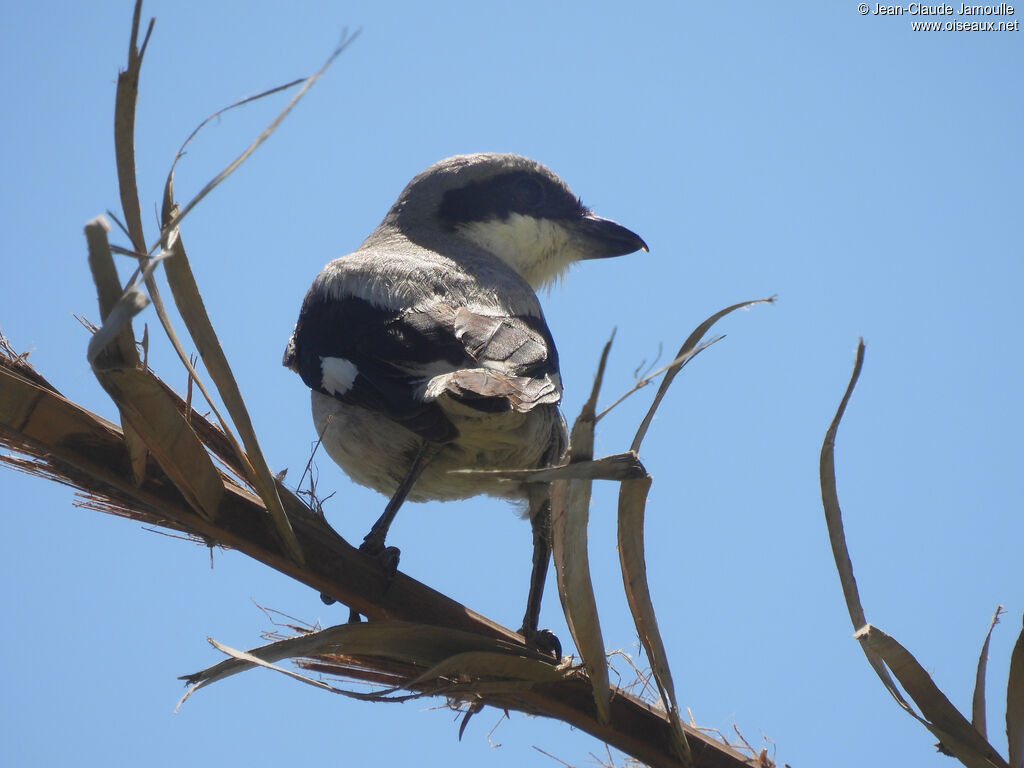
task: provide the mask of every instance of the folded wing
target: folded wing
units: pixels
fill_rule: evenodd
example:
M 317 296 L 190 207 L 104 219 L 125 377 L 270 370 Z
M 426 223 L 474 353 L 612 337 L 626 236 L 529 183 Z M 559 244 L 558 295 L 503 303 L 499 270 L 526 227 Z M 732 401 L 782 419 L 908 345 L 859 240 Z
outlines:
M 559 403 L 561 394 L 557 354 L 543 316 L 504 315 L 435 303 L 399 310 L 388 310 L 356 297 L 320 298 L 308 296 L 284 357 L 284 364 L 298 372 L 308 387 L 350 404 L 380 412 L 427 439 L 443 443 L 455 439 L 459 432 L 443 410 L 445 397 L 480 412 L 528 411 L 540 405 Z

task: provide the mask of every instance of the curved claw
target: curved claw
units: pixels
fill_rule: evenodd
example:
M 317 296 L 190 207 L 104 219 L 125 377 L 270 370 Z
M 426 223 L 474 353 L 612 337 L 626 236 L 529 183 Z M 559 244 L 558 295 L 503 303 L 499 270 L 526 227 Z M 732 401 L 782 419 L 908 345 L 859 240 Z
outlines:
M 400 557 L 400 548 L 390 546 L 384 548 L 377 554 L 377 558 L 387 573 L 389 578 L 393 577 L 398 569 Z
M 392 546 L 384 546 L 383 541 L 378 541 L 371 532 L 359 547 L 360 551 L 376 557 L 389 576 L 393 576 L 397 571 L 400 558 L 400 549 Z
M 369 535 L 359 548 L 359 550 L 375 557 L 386 573 L 389 582 L 397 572 L 400 556 L 400 549 L 396 547 L 385 547 L 371 540 Z M 338 601 L 324 593 L 320 593 L 320 599 L 326 605 L 333 605 Z M 350 609 L 349 623 L 360 621 L 359 613 Z
M 532 632 L 528 633 L 522 627 L 519 632 L 525 636 L 527 647 L 536 650 L 542 654 L 553 656 L 556 660 L 560 661 L 562 657 L 562 649 L 560 641 L 554 633 L 547 629 L 539 629 Z

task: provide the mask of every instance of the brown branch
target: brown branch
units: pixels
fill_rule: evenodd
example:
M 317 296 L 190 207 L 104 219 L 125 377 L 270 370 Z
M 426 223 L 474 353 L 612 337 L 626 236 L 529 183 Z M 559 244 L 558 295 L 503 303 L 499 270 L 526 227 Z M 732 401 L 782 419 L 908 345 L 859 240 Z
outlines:
M 306 561 L 301 568 L 283 551 L 266 508 L 258 498 L 225 475 L 224 492 L 211 521 L 200 516 L 154 460 L 150 458 L 142 484 L 136 486 L 121 429 L 48 388 L 23 358 L 9 354 L 0 361 L 0 445 L 33 458 L 52 476 L 111 502 L 124 515 L 190 533 L 208 542 L 231 547 L 359 611 L 372 620 L 400 620 L 463 630 L 513 643 L 526 650 L 523 637 L 399 572 L 389 585 L 376 560 L 358 551 L 331 529 L 319 515 L 281 485 L 278 489 Z M 676 755 L 674 733 L 666 715 L 622 689 L 612 688 L 611 716 L 607 726 L 598 722 L 590 680 L 574 672 L 555 683 L 536 684 L 531 690 L 480 696 L 481 703 L 559 719 L 653 766 L 682 766 Z M 749 764 L 741 755 L 688 726 L 686 733 L 696 766 L 737 768 Z M 202 437 L 218 433 L 208 422 L 195 432 Z M 177 397 L 178 405 L 183 411 L 188 406 Z M 192 422 L 205 421 L 193 412 Z

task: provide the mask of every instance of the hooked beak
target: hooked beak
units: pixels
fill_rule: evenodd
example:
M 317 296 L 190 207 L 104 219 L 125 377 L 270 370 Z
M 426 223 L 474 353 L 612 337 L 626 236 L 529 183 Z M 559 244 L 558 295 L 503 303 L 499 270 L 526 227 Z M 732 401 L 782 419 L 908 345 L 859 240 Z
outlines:
M 605 258 L 625 255 L 639 250 L 648 251 L 647 245 L 639 235 L 614 221 L 591 214 L 587 214 L 573 224 L 574 232 L 580 242 L 581 249 L 586 259 Z

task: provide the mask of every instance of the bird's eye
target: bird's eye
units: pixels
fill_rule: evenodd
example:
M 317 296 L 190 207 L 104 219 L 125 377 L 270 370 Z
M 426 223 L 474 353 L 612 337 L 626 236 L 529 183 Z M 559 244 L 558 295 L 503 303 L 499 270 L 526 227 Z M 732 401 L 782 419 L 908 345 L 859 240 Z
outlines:
M 522 209 L 534 209 L 539 207 L 543 203 L 545 196 L 545 190 L 543 185 L 535 179 L 529 178 L 520 178 L 515 181 L 511 190 L 515 208 Z

